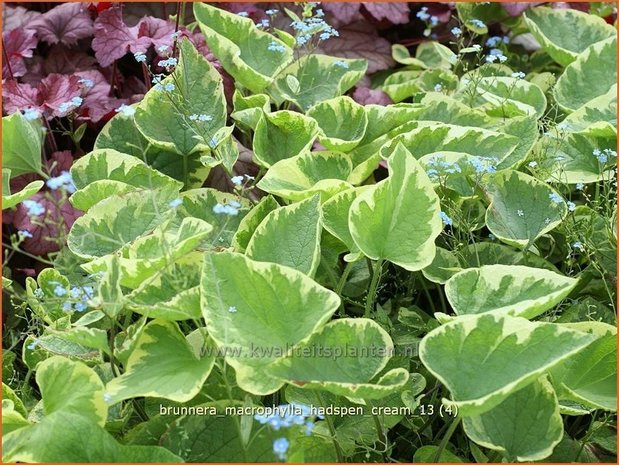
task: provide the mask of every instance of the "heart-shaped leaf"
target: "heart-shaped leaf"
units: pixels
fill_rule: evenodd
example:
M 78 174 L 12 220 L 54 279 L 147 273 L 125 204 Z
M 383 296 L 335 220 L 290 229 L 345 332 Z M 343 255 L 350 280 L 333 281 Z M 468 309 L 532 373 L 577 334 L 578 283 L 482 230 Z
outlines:
M 362 192 L 353 202 L 350 208 L 348 221 L 351 235 L 358 248 L 368 257 L 375 260 L 382 259 L 388 260 L 410 271 L 420 270 L 431 263 L 435 254 L 434 240 L 441 233 L 440 207 L 438 198 L 427 175 L 419 163 L 404 146 L 398 143 L 394 148 L 388 147 L 391 151 L 389 161 L 390 174 L 388 178 Z
M 256 262 L 242 255 L 228 252 L 217 253 L 207 252 L 205 258 L 201 283 L 203 316 L 208 323 L 209 333 L 220 349 L 225 349 L 226 361 L 237 370 L 237 380 L 242 388 L 250 392 L 264 394 L 278 389 L 283 383 L 275 380 L 265 392 L 261 387 L 266 382 L 264 368 L 277 359 L 286 355 L 289 349 L 309 336 L 331 317 L 340 304 L 340 299 L 336 294 L 320 286 L 303 273 L 288 267 L 271 263 Z M 245 373 L 238 379 L 239 371 Z M 251 381 L 256 378 L 257 386 Z
M 247 246 L 246 255 L 256 261 L 276 263 L 282 265 L 288 266 L 311 276 L 316 272 L 320 259 L 320 234 L 321 230 L 320 217 L 319 196 L 313 197 L 286 207 L 279 208 L 269 213 L 256 229 Z
M 608 24 L 600 17 L 569 8 L 565 9 L 542 7 L 537 7 L 528 10 L 523 16 L 531 32 L 547 53 L 556 61 L 563 66 L 569 65 L 588 47 L 598 42 L 616 36 L 616 29 Z
M 577 279 L 570 278 L 551 271 L 524 266 L 510 265 L 486 265 L 479 268 L 472 268 L 461 271 L 450 278 L 445 285 L 445 294 L 456 314 L 460 315 L 490 312 L 522 317 L 531 319 L 554 307 L 572 291 L 578 282 Z
M 583 349 L 595 340 L 596 336 L 569 329 L 557 324 L 530 322 L 526 319 L 492 314 L 483 314 L 474 316 L 462 316 L 428 333 L 420 343 L 419 356 L 424 364 L 451 392 L 452 400 L 443 399 L 443 402 L 457 408 L 460 415 L 473 415 L 485 413 L 498 405 L 511 394 L 528 385 L 557 364 Z
M 513 393 L 494 408 L 480 415 L 466 416 L 463 420 L 464 430 L 469 437 L 481 446 L 500 451 L 508 461 L 534 461 L 544 459 L 550 455 L 563 436 L 563 424 L 556 395 L 550 384 L 545 378 L 541 377 L 524 388 Z
M 215 363 L 215 353 L 205 331 L 199 330 L 186 338 L 174 322 L 155 320 L 145 326 L 137 341 L 135 346 L 128 359 L 124 373 L 107 383 L 106 388 L 110 404 L 126 399 L 145 396 L 164 398 L 179 402 L 185 402 L 193 398 L 200 390 Z

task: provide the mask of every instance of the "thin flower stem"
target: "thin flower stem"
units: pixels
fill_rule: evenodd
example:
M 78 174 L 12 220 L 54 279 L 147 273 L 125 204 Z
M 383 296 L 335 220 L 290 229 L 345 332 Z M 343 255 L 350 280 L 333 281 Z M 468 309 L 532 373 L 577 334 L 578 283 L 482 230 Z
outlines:
M 383 259 L 378 259 L 374 265 L 372 278 L 366 299 L 366 303 L 365 308 L 364 317 L 369 318 L 373 309 L 376 295 L 377 288 L 379 283 L 382 271 Z

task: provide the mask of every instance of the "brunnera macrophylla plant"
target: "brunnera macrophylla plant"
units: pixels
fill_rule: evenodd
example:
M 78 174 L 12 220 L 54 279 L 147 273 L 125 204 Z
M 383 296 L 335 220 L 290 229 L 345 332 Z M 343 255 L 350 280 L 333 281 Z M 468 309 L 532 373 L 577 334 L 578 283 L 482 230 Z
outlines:
M 616 410 L 616 30 L 597 16 L 569 9 L 531 8 L 520 17 L 519 32 L 530 32 L 542 47 L 530 56 L 511 48 L 520 33 L 488 37 L 488 24 L 504 7 L 485 4 L 458 4 L 448 41 L 431 40 L 438 19 L 422 7 L 416 15 L 431 36 L 414 51 L 396 43 L 391 52 L 399 67 L 372 77 L 372 87 L 387 94 L 394 104 L 359 104 L 346 94 L 367 74 L 367 61 L 320 54 L 320 44 L 339 36 L 322 9 L 310 2 L 284 11 L 267 10 L 271 22 L 257 24 L 243 12 L 236 14 L 208 4 L 194 3 L 191 30 L 200 30 L 217 62 L 235 81 L 232 105 L 227 104 L 222 76 L 187 37 L 178 36 L 153 64 L 143 52 L 130 50 L 154 83 L 139 103 L 123 105 L 97 136 L 94 149 L 51 178 L 42 169 L 41 152 L 45 129 L 39 116 L 17 111 L 3 118 L 3 210 L 21 204 L 29 221 L 48 225 L 52 235 L 67 231 L 59 254 L 23 286 L 4 278 L 2 287 L 28 311 L 28 331 L 21 343 L 20 362 L 28 371 L 22 388 L 3 382 L 3 459 L 7 461 L 139 462 L 520 461 L 595 461 L 613 454 L 612 424 Z M 8 188 L 11 177 L 32 173 L 44 175 L 49 191 L 42 193 L 43 181 L 33 181 L 15 193 Z M 82 214 L 70 221 L 49 214 L 49 204 L 61 209 L 67 203 Z M 214 172 L 227 179 L 228 191 L 203 186 Z M 26 229 L 10 237 L 12 252 L 27 238 Z M 249 172 L 239 160 L 249 152 L 255 170 Z

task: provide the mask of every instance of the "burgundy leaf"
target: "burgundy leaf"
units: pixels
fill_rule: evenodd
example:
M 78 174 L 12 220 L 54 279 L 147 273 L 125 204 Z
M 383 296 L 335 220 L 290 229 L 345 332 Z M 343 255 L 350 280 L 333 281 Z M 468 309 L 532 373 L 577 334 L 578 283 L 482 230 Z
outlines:
M 42 255 L 59 250 L 59 238 L 64 237 L 71 227 L 77 218 L 83 215 L 83 213 L 73 208 L 69 201 L 60 197 L 66 194 L 60 192 L 52 194 L 37 193 L 30 199 L 39 202 L 45 209 L 45 213 L 40 216 L 33 222 L 27 214 L 27 210 L 22 203 L 17 205 L 17 210 L 13 215 L 13 225 L 19 230 L 24 230 L 28 231 L 32 234 L 33 238 L 26 238 L 21 246 L 28 252 L 35 255 Z M 54 195 L 56 198 L 54 202 L 47 195 Z M 64 231 L 58 231 L 59 224 Z M 55 205 L 62 204 L 60 208 Z
M 46 117 L 59 116 L 65 116 L 58 109 L 61 103 L 69 101 L 75 97 L 79 97 L 81 93 L 81 87 L 78 76 L 70 76 L 58 74 L 51 74 L 45 78 L 34 88 L 28 84 L 22 84 L 12 80 L 6 81 L 2 89 L 3 97 L 3 104 L 5 112 L 10 113 L 34 107 L 43 113 Z
M 90 70 L 75 73 L 82 82 L 83 89 L 81 94 L 84 100 L 81 109 L 83 110 L 79 115 L 84 119 L 88 119 L 93 122 L 98 122 L 106 115 L 123 103 L 128 103 L 124 100 L 120 100 L 110 96 L 110 83 L 100 71 L 94 70 Z
M 66 114 L 59 111 L 59 107 L 62 103 L 67 102 L 75 97 L 79 97 L 81 93 L 82 87 L 79 82 L 79 77 L 74 75 L 70 76 L 58 74 L 51 74 L 41 81 L 37 88 L 39 94 L 38 98 L 42 106 L 51 109 L 54 116 L 63 116 Z
M 439 23 L 447 23 L 450 21 L 452 14 L 452 8 L 455 8 L 446 3 L 432 3 L 427 6 L 428 10 L 428 14 L 429 14 L 438 18 Z
M 99 14 L 94 24 L 94 38 L 92 41 L 92 47 L 95 52 L 95 56 L 100 65 L 104 67 L 111 65 L 116 60 L 122 57 L 127 53 L 129 46 L 137 40 L 137 30 L 128 27 L 123 21 L 121 9 L 116 7 L 107 9 Z
M 392 103 L 391 99 L 387 94 L 382 91 L 378 89 L 372 89 L 365 87 L 359 87 L 355 89 L 351 97 L 357 102 L 363 105 L 372 104 L 383 105 L 387 105 Z
M 585 12 L 589 12 L 590 7 L 589 2 L 552 2 L 551 4 L 552 8 L 565 9 L 569 8 L 579 10 Z
M 230 2 L 225 4 L 225 8 L 231 12 L 236 13 L 242 12 L 246 12 L 250 18 L 254 20 L 254 21 L 262 19 L 266 17 L 266 15 L 263 9 L 258 7 L 254 3 L 248 2 Z
M 172 46 L 174 41 L 172 35 L 175 31 L 175 26 L 173 23 L 160 19 L 152 17 L 145 17 L 140 22 L 138 26 L 138 37 L 144 37 L 148 38 L 154 47 L 157 48 L 161 46 Z
M 11 76 L 16 77 L 25 75 L 27 70 L 25 65 L 24 58 L 29 58 L 33 56 L 32 50 L 37 46 L 37 40 L 33 31 L 20 27 L 7 32 L 3 32 L 3 43 L 9 60 L 9 64 L 3 62 L 3 68 L 2 72 L 4 76 L 10 77 Z M 11 73 L 8 72 L 10 68 Z
M 345 2 L 330 2 L 326 3 L 326 2 L 321 6 L 325 11 L 330 12 L 339 24 L 347 24 L 355 20 L 362 19 L 359 10 L 360 4 L 352 2 L 351 3 Z
M 90 37 L 93 33 L 93 23 L 86 4 L 77 2 L 75 3 L 66 3 L 60 4 L 45 13 L 34 21 L 30 27 L 36 30 L 40 39 L 50 44 L 54 44 L 61 42 L 67 45 L 75 45 L 79 39 Z
M 44 70 L 46 74 L 56 73 L 65 74 L 69 74 L 90 69 L 95 65 L 96 61 L 93 57 L 82 51 L 71 49 L 61 44 L 56 44 L 48 51 L 44 64 Z
M 391 55 L 391 44 L 386 39 L 379 37 L 373 25 L 365 21 L 360 21 L 339 29 L 340 37 L 335 39 L 327 40 L 320 45 L 320 49 L 327 54 L 347 58 L 364 58 L 368 60 L 368 73 L 372 73 L 392 67 L 395 63 Z
M 409 18 L 410 10 L 407 2 L 389 3 L 385 3 L 363 2 L 363 5 L 368 12 L 377 20 L 387 19 L 394 24 L 405 24 L 409 22 Z
M 14 113 L 14 112 L 33 107 L 38 108 L 40 107 L 40 103 L 38 100 L 38 93 L 37 89 L 32 87 L 28 84 L 19 83 L 15 80 L 6 80 L 2 87 L 3 105 L 4 112 L 8 114 Z
M 527 8 L 534 6 L 539 5 L 544 2 L 506 2 L 502 4 L 505 10 L 512 16 L 518 16 L 524 12 Z
M 27 27 L 36 19 L 41 16 L 40 12 L 29 10 L 21 6 L 12 7 L 3 2 L 2 5 L 2 16 L 3 26 L 2 28 L 4 32 L 8 32 L 19 27 Z

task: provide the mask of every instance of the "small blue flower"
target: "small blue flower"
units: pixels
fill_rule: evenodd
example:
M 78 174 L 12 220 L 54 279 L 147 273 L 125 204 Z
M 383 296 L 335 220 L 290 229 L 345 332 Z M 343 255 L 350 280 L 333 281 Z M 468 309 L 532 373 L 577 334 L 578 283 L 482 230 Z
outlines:
M 524 214 L 523 210 L 519 209 L 517 210 L 517 214 L 519 217 L 523 217 L 524 215 Z
M 168 51 L 169 47 L 168 45 L 162 45 L 158 47 L 157 50 L 160 53 L 166 53 Z
M 57 284 L 53 291 L 56 296 L 61 297 L 66 295 L 67 293 L 66 288 L 63 286 L 59 284 Z
M 444 212 L 442 210 L 439 215 L 443 223 L 448 226 L 451 226 L 453 223 L 452 219 Z
M 576 184 L 576 190 L 582 191 L 584 188 L 584 184 L 581 182 L 580 182 Z
M 134 107 L 124 104 L 123 103 L 120 107 L 116 108 L 115 112 L 123 114 L 125 116 L 132 116 L 134 115 L 136 111 Z
M 103 398 L 104 402 L 108 403 L 111 402 L 112 398 L 112 397 L 109 393 L 105 392 L 103 395 Z
M 571 212 L 573 212 L 575 210 L 576 206 L 573 202 L 569 201 L 567 203 L 568 210 Z
M 161 67 L 166 68 L 173 67 L 177 65 L 177 59 L 173 57 L 167 58 L 169 59 L 159 61 L 158 65 Z
M 232 183 L 237 186 L 238 186 L 242 185 L 244 178 L 242 175 L 238 175 L 240 176 L 235 176 L 231 178 Z
M 21 203 L 26 207 L 27 211 L 28 216 L 39 216 L 45 213 L 45 209 L 41 203 L 31 200 L 25 200 Z
M 520 72 L 515 72 L 511 74 L 511 77 L 518 79 L 524 79 L 526 75 L 524 74 L 526 73 L 522 72 L 518 71 Z
M 423 21 L 427 21 L 430 17 L 430 14 L 427 13 L 428 9 L 427 7 L 423 7 L 416 13 L 416 17 L 421 20 Z
M 549 194 L 549 197 L 552 202 L 556 204 L 560 204 L 563 202 L 563 198 L 558 194 L 555 192 L 551 192 L 553 193 Z
M 223 205 L 219 203 L 217 203 L 213 208 L 213 212 L 216 214 L 223 214 L 231 216 L 235 216 L 238 215 L 238 210 L 234 207 L 230 205 Z
M 84 292 L 86 297 L 91 298 L 93 298 L 94 294 L 94 290 L 92 286 L 84 286 L 83 289 Z
M 305 423 L 305 434 L 308 436 L 310 436 L 315 426 L 315 423 L 310 421 L 309 421 Z
M 76 304 L 75 302 L 74 309 L 78 312 L 82 312 L 86 310 L 87 309 L 87 305 L 81 302 L 77 302 Z
M 456 27 L 455 27 L 451 29 L 451 33 L 456 37 L 460 37 L 462 34 L 462 30 L 460 28 Z
M 486 40 L 486 46 L 489 47 L 493 48 L 500 44 L 502 41 L 502 37 L 498 36 L 495 36 L 491 37 Z
M 94 82 L 90 79 L 83 78 L 78 81 L 78 83 L 82 84 L 85 88 L 90 88 L 94 86 Z
M 584 248 L 583 244 L 579 241 L 577 241 L 572 244 L 572 247 L 577 250 L 583 250 Z
M 489 232 L 488 238 L 492 241 L 496 240 L 496 236 L 494 234 L 490 233 Z
M 605 164 L 608 160 L 608 156 L 606 152 L 606 150 L 604 153 L 598 149 L 594 149 L 593 152 L 593 154 L 598 160 L 601 164 Z
M 247 17 L 249 16 L 248 12 L 244 11 L 241 11 L 237 13 L 237 16 L 243 17 Z
M 270 26 L 270 21 L 267 19 L 262 19 L 258 27 L 267 28 Z
M 72 306 L 71 302 L 67 300 L 63 304 L 63 311 L 65 312 L 69 312 L 72 310 Z
M 532 161 L 528 163 L 528 166 L 532 168 L 534 168 L 538 166 L 538 165 L 537 161 Z
M 345 69 L 349 69 L 349 67 L 350 67 L 348 63 L 342 60 L 338 60 L 333 62 L 334 65 Z
M 134 55 L 135 60 L 139 63 L 145 63 L 147 58 L 145 54 L 141 52 L 135 52 Z
M 175 85 L 172 83 L 166 83 L 163 87 L 165 91 L 170 92 L 174 90 L 175 90 Z
M 18 232 L 18 236 L 22 238 L 32 238 L 33 236 L 29 231 L 25 230 L 19 230 Z
M 484 22 L 478 19 L 471 19 L 469 22 L 474 26 L 480 28 L 485 28 L 486 26 Z
M 33 108 L 27 108 L 29 109 L 24 110 L 23 114 L 25 119 L 29 121 L 32 121 L 40 118 L 41 114 L 40 113 L 37 109 Z
M 34 296 L 39 299 L 43 297 L 44 295 L 44 293 L 42 289 L 40 288 L 38 288 L 34 290 L 33 293 Z
M 81 288 L 75 286 L 70 289 L 69 294 L 72 297 L 70 298 L 76 299 L 80 298 L 83 294 L 83 292 Z
M 236 313 L 237 311 L 237 310 L 236 306 L 231 306 L 228 308 L 228 312 L 231 313 Z
M 442 85 L 439 83 L 434 86 L 434 91 L 437 92 L 441 92 L 442 90 Z
M 39 343 L 39 341 L 37 340 L 35 340 L 26 346 L 30 350 L 34 350 Z
M 273 444 L 273 450 L 274 452 L 277 456 L 279 460 L 285 460 L 286 456 L 286 453 L 289 447 L 289 442 L 286 438 L 282 437 L 275 440 Z
M 277 9 L 269 9 L 264 12 L 268 15 L 271 16 L 277 15 L 276 14 L 280 11 Z
M 183 202 L 181 198 L 177 198 L 169 202 L 169 207 L 174 209 L 175 208 L 179 207 Z
M 550 224 L 551 220 L 551 219 L 547 217 L 544 221 L 544 222 L 546 225 Z
M 60 175 L 56 177 L 49 178 L 46 182 L 46 184 L 50 189 L 55 190 L 61 188 L 70 193 L 76 192 L 76 187 L 74 184 L 71 174 L 67 171 L 62 171 Z
M 83 100 L 81 97 L 73 97 L 70 101 L 64 102 L 60 104 L 58 108 L 59 112 L 64 113 L 66 113 L 78 107 L 82 104 Z
M 282 53 L 285 52 L 286 48 L 282 45 L 275 42 L 271 42 L 268 47 L 268 50 L 271 51 Z

